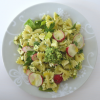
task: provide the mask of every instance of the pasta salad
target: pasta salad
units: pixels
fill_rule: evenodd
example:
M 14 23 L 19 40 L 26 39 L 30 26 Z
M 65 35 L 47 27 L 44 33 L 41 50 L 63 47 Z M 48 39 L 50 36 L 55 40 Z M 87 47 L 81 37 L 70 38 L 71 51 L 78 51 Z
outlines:
M 30 19 L 28 19 L 24 25 L 25 25 L 23 32 L 14 38 L 14 43 L 19 46 L 17 51 L 20 55 L 17 60 L 16 63 L 22 65 L 23 67 L 23 72 L 27 74 L 30 84 L 36 86 L 42 91 L 46 91 L 50 92 L 52 91 L 57 92 L 59 88 L 60 83 L 69 79 L 69 78 L 73 78 L 74 80 L 77 76 L 77 72 L 82 68 L 82 62 L 84 59 L 83 49 L 84 45 L 84 39 L 81 33 L 80 32 L 81 25 L 76 23 L 74 24 L 72 24 L 72 22 L 70 18 L 69 18 L 64 21 L 62 19 L 55 11 L 53 19 L 50 15 L 44 15 L 41 20 L 37 20 L 33 21 Z

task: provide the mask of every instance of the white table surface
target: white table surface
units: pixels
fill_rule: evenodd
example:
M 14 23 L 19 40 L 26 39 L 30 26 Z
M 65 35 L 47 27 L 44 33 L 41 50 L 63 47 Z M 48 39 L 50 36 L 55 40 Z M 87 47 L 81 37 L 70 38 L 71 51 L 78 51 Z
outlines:
M 98 51 L 100 51 L 100 31 L 100 0 L 83 0 L 85 1 L 79 0 L 43 0 L 0 0 L 0 100 L 47 100 L 47 99 L 41 98 L 35 97 L 25 92 L 15 85 L 13 81 L 10 78 L 7 73 L 5 68 L 3 64 L 2 57 L 2 43 L 3 37 L 8 26 L 14 17 L 26 8 L 27 8 L 30 6 L 43 2 L 56 2 L 68 5 L 75 9 L 84 15 L 88 20 L 92 26 L 96 35 L 97 40 L 98 44 Z M 100 52 L 98 52 L 98 55 L 96 64 L 94 69 L 90 77 L 89 78 L 82 87 L 81 87 L 73 93 L 67 96 L 61 98 L 57 98 L 54 100 L 100 100 L 100 65 Z M 48 99 L 48 100 L 52 100 L 50 99 Z

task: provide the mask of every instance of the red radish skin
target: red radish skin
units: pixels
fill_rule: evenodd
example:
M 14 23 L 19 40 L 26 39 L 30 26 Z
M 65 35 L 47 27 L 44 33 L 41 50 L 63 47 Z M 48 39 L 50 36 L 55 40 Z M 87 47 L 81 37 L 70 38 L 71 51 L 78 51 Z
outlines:
M 30 77 L 33 73 L 30 73 L 28 79 L 30 84 L 32 85 Z M 34 79 L 33 80 L 34 82 Z
M 60 84 L 61 83 L 63 79 L 61 74 L 57 75 L 54 75 L 54 81 L 56 84 Z
M 42 82 L 40 86 L 43 84 L 43 77 L 41 75 L 42 81 Z
M 37 57 L 37 53 L 33 55 L 32 58 L 33 61 L 39 59 Z
M 28 75 L 31 73 L 32 73 L 29 69 L 26 71 L 26 75 L 30 76 Z
M 78 52 L 78 49 L 75 44 L 71 44 L 66 48 L 66 52 L 68 54 L 68 56 L 70 56 L 70 57 L 74 57 L 75 54 Z M 70 50 L 74 52 L 69 53 Z M 73 53 L 73 56 L 72 56 L 72 53 Z M 72 48 L 72 49 L 71 49 Z M 74 48 L 74 49 L 73 49 Z M 70 49 L 70 50 L 69 49 Z M 77 50 L 77 51 L 76 50 Z
M 68 52 L 69 46 L 68 48 L 67 46 L 66 51 L 68 55 L 68 56 L 73 57 L 71 56 L 70 56 Z
M 84 44 L 84 37 L 82 35 L 83 40 L 83 44 L 82 42 L 83 45 L 79 48 L 78 46 L 79 49 L 83 48 Z M 75 40 L 75 36 L 76 38 L 79 34 L 80 35 L 80 33 L 74 36 L 73 41 L 74 43 Z
M 26 46 L 22 48 L 22 51 L 26 52 L 29 51 L 33 51 L 33 47 L 31 46 Z
M 61 33 L 63 36 L 64 37 L 59 40 L 56 38 L 55 33 L 53 33 L 53 38 L 58 42 L 62 42 L 65 38 L 65 34 L 63 32 L 64 31 L 58 30 L 61 31 Z

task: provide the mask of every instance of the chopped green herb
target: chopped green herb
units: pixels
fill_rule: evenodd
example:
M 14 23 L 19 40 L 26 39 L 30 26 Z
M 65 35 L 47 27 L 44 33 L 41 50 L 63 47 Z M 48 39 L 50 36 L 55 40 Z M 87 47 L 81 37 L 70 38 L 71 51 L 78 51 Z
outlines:
M 27 51 L 27 56 L 29 57 L 37 52 L 33 51 Z
M 74 35 L 74 33 L 70 33 L 73 35 Z
M 73 75 L 73 79 L 77 78 L 76 77 L 76 75 Z
M 28 68 L 30 70 L 29 66 L 27 66 L 27 70 Z
M 35 23 L 36 29 L 39 28 L 41 28 L 41 24 L 42 20 L 36 20 Z
M 46 45 L 45 42 L 44 45 Z
M 68 59 L 64 57 L 63 60 L 67 60 Z
M 78 43 L 76 41 L 72 42 L 77 46 L 78 46 Z
M 76 25 L 76 22 L 72 27 L 71 29 L 75 29 Z
M 39 88 L 40 91 L 48 92 L 52 92 L 54 91 L 50 88 L 46 90 L 43 90 L 42 86 L 41 85 Z
M 22 48 L 21 44 L 20 46 L 19 44 L 19 48 Z
M 39 45 L 41 44 L 37 41 L 34 42 L 34 47 L 35 45 Z
M 44 21 L 41 22 L 41 26 L 45 25 L 46 23 L 45 19 Z
M 69 58 L 69 63 L 71 66 L 71 62 Z
M 83 53 L 83 49 L 81 49 L 78 53 L 78 54 Z
M 80 63 L 77 64 L 79 65 L 76 65 L 75 69 L 79 70 L 79 67 Z
M 36 53 L 35 51 L 27 51 L 27 58 L 25 64 L 22 66 L 26 66 L 27 64 L 27 66 L 31 64 L 32 60 L 30 56 Z
M 50 26 L 48 29 L 47 26 L 45 26 L 45 31 L 48 32 L 54 32 L 54 29 L 55 23 L 50 24 Z
M 49 18 L 50 21 L 52 21 L 52 18 Z
M 29 46 L 29 42 L 28 41 L 27 46 Z
M 32 61 L 31 57 L 28 57 L 26 60 L 25 64 L 22 66 L 26 66 L 30 65 Z
M 36 19 L 35 24 L 39 24 L 43 21 L 41 20 L 37 20 Z

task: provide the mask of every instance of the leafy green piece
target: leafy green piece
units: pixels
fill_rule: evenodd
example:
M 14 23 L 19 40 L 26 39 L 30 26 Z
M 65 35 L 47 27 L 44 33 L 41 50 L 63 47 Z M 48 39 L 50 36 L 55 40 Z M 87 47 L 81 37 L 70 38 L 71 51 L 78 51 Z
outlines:
M 76 77 L 76 75 L 73 75 L 73 79 L 77 78 Z
M 75 69 L 79 70 L 79 67 L 80 63 L 77 64 L 79 65 L 76 65 Z
M 19 43 L 19 48 L 23 48 L 22 47 Z
M 55 28 L 54 30 L 55 23 L 55 22 L 51 24 L 50 23 L 50 27 L 48 29 L 46 25 L 45 27 L 45 31 L 48 32 L 54 32 Z
M 45 25 L 46 23 L 45 19 L 44 21 L 41 22 L 41 26 Z
M 26 66 L 30 65 L 32 61 L 31 57 L 28 57 L 26 60 L 25 64 L 22 66 Z
M 78 43 L 76 41 L 72 42 L 77 46 L 78 46 Z
M 35 45 L 39 45 L 41 44 L 37 41 L 34 42 L 34 47 Z
M 25 23 L 24 25 L 29 25 L 33 30 L 36 29 L 35 23 L 30 19 L 28 19 Z
M 27 58 L 25 64 L 22 66 L 27 66 L 31 64 L 32 60 L 30 56 L 36 53 L 35 51 L 27 51 Z
M 27 56 L 29 57 L 37 52 L 33 51 L 27 51 Z
M 72 27 L 71 29 L 75 29 L 76 25 L 76 22 Z
M 29 46 L 29 42 L 28 41 L 27 46 Z
M 54 91 L 50 88 L 46 90 L 43 90 L 42 86 L 41 85 L 39 88 L 40 91 L 48 92 L 52 92 Z
M 73 35 L 74 35 L 74 33 L 70 33 Z
M 49 40 L 52 36 L 52 33 L 50 32 L 48 32 L 45 37 L 45 39 L 49 38 Z
M 58 13 L 57 16 L 59 16 Z
M 83 49 L 81 49 L 78 53 L 78 54 L 83 53 Z
M 36 20 L 35 23 L 36 29 L 39 28 L 41 28 L 41 24 L 42 20 Z

